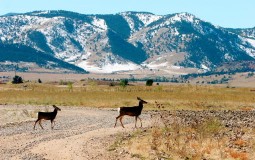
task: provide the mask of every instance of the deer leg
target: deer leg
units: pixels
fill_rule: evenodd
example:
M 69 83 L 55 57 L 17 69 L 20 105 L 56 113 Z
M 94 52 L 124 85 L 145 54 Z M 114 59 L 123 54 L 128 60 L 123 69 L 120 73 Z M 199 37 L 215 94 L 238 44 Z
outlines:
M 54 120 L 51 120 L 51 129 L 53 129 L 53 128 L 55 125 L 55 123 L 53 127 Z
M 52 127 L 55 127 L 55 122 L 57 121 L 53 120 L 54 126 Z
M 120 115 L 116 117 L 116 120 L 114 128 L 116 127 L 117 121 L 117 120 L 123 116 Z
M 117 115 L 116 120 L 114 128 L 116 127 L 117 121 L 120 116 L 118 116 Z
M 39 120 L 39 125 L 40 125 L 42 129 L 44 129 L 41 124 L 41 120 Z
M 140 117 L 136 117 L 140 120 L 141 124 L 141 128 L 142 126 L 142 122 Z
M 122 122 L 122 120 L 123 116 L 120 117 L 120 122 L 123 128 L 125 128 Z
M 138 117 L 136 115 L 135 120 L 135 128 L 138 128 L 136 127 L 137 119 Z
M 38 118 L 35 122 L 34 127 L 34 131 L 35 129 L 36 124 L 39 120 Z

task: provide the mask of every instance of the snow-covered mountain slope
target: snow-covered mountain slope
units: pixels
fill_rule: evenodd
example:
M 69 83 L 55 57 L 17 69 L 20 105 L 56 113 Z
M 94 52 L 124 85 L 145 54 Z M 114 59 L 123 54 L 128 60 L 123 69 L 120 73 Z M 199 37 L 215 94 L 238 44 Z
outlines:
M 188 13 L 182 13 L 166 15 L 155 15 L 151 13 L 143 12 L 125 12 L 109 15 L 87 15 L 65 11 L 36 11 L 34 12 L 19 14 L 12 14 L 0 17 L 0 43 L 7 45 L 23 45 L 38 51 L 38 54 L 42 53 L 81 68 L 87 71 L 102 73 L 110 73 L 118 71 L 126 71 L 147 68 L 163 70 L 167 73 L 173 69 L 190 68 L 204 69 L 205 71 L 210 70 L 226 62 L 244 61 L 246 60 L 253 61 L 255 57 L 255 42 L 254 29 L 246 30 L 227 29 L 219 27 L 204 21 Z M 6 56 L 1 59 L 8 61 L 8 57 L 0 47 L 0 51 Z

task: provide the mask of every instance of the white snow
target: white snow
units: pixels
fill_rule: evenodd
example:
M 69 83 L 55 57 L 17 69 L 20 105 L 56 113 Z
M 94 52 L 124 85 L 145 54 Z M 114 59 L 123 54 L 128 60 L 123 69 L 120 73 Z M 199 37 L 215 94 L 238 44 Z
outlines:
M 254 47 L 255 47 L 255 40 L 253 39 L 247 39 L 249 38 L 245 39 Z
M 42 11 L 33 13 L 33 15 L 34 15 L 47 14 L 51 12 L 48 10 L 44 10 L 46 11 Z
M 204 64 L 201 64 L 201 68 L 205 70 L 209 70 L 211 69 Z
M 126 71 L 135 70 L 140 68 L 139 66 L 133 63 L 129 62 L 125 64 L 121 64 L 117 63 L 111 64 L 109 63 L 101 67 L 96 66 L 91 64 L 87 61 L 82 61 L 82 62 L 78 64 L 78 66 L 92 73 L 111 73 L 119 71 Z
M 152 62 L 152 63 L 147 64 L 146 66 L 151 69 L 158 69 L 163 67 L 167 67 L 168 66 L 168 62 L 160 63 L 156 64 Z
M 249 48 L 244 46 L 245 43 L 241 44 L 243 45 L 237 45 L 250 56 L 254 58 L 255 58 L 255 43 L 254 45 L 255 41 L 255 40 L 246 38 L 242 38 L 243 42 L 247 42 L 251 44 L 254 48 Z
M 229 53 L 226 53 L 224 56 L 225 59 L 228 60 L 234 60 L 233 57 L 231 57 Z
M 135 32 L 134 27 L 134 23 L 131 19 L 130 16 L 129 18 L 127 14 L 126 14 L 121 15 L 125 18 L 129 25 L 129 26 L 132 30 L 132 32 Z
M 181 21 L 181 17 L 179 15 L 176 15 L 170 19 L 173 21 Z
M 88 59 L 92 54 L 91 52 L 87 52 L 87 54 L 83 54 L 81 57 L 82 60 Z
M 107 26 L 105 21 L 102 19 L 94 18 L 92 24 L 104 30 L 107 30 Z
M 133 63 L 130 63 L 130 62 L 126 64 L 120 64 L 116 63 L 112 64 L 108 64 L 102 67 L 102 70 L 106 71 L 104 72 L 106 73 L 110 73 L 118 71 L 126 71 L 135 70 L 139 68 L 139 66 Z
M 141 64 L 144 66 L 148 67 L 150 69 L 155 69 L 170 70 L 178 70 L 184 67 L 179 66 L 171 65 L 167 62 L 161 63 L 157 63 L 157 64 L 154 62 L 152 62 L 148 64 Z
M 170 19 L 174 22 L 177 21 L 185 20 L 190 22 L 194 22 L 194 18 L 196 18 L 192 15 L 190 15 L 186 13 L 179 13 L 181 14 L 177 14 Z
M 80 56 L 81 55 L 76 54 L 78 55 L 72 55 L 64 60 L 67 62 L 72 62 L 77 60 Z
M 173 69 L 180 69 L 184 67 L 178 66 L 169 66 Z
M 140 21 L 141 20 L 144 24 L 146 26 L 153 22 L 158 20 L 159 19 L 163 17 L 161 16 L 150 14 L 137 14 L 137 15 Z
M 134 18 L 133 20 L 132 16 L 135 16 L 142 22 L 143 22 L 143 23 L 145 27 L 153 22 L 158 20 L 159 19 L 163 17 L 163 16 L 156 15 L 148 13 L 135 13 L 135 15 L 133 13 L 129 12 L 124 12 L 120 14 L 124 17 L 123 18 L 128 22 L 130 29 L 131 27 L 131 32 L 133 33 L 141 29 L 141 25 L 138 29 L 135 29 Z
M 5 37 L 1 37 L 1 41 L 5 41 L 7 39 Z
M 174 32 L 174 36 L 175 34 L 176 36 L 180 34 L 175 26 L 174 30 L 173 34 Z

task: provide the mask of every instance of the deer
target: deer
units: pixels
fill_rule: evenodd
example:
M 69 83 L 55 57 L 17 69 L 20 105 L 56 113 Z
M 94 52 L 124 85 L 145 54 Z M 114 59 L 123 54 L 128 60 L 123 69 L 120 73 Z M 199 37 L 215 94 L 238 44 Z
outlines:
M 139 117 L 141 113 L 143 108 L 143 104 L 147 104 L 148 102 L 145 101 L 138 97 L 137 96 L 137 100 L 139 100 L 139 104 L 138 106 L 128 107 L 122 107 L 118 108 L 119 116 L 116 117 L 116 120 L 114 128 L 116 127 L 117 121 L 119 119 L 121 124 L 123 128 L 125 128 L 122 122 L 122 120 L 123 116 L 127 115 L 130 116 L 134 116 L 135 118 L 135 128 L 137 128 L 136 125 L 137 121 L 137 117 L 139 119 L 141 123 L 141 128 L 142 126 L 142 122 L 140 117 Z
M 35 127 L 38 121 L 39 121 L 39 125 L 40 125 L 42 129 L 44 129 L 41 124 L 41 120 L 43 119 L 46 120 L 50 120 L 51 122 L 51 128 L 52 130 L 55 125 L 55 121 L 54 120 L 56 117 L 58 111 L 61 111 L 61 109 L 54 105 L 53 104 L 54 111 L 52 112 L 38 112 L 38 118 L 35 122 L 34 127 L 35 130 Z M 53 123 L 54 121 L 54 125 L 53 127 Z

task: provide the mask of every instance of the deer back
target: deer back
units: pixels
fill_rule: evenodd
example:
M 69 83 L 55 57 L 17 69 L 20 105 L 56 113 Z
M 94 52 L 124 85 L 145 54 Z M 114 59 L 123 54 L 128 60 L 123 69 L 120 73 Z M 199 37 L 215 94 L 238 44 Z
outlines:
M 133 106 L 135 107 L 120 107 L 120 115 L 124 115 L 135 116 L 139 116 L 140 115 L 142 111 L 142 107 L 138 106 Z
M 57 114 L 57 112 L 38 112 L 38 119 L 52 120 L 55 119 L 55 118 Z

